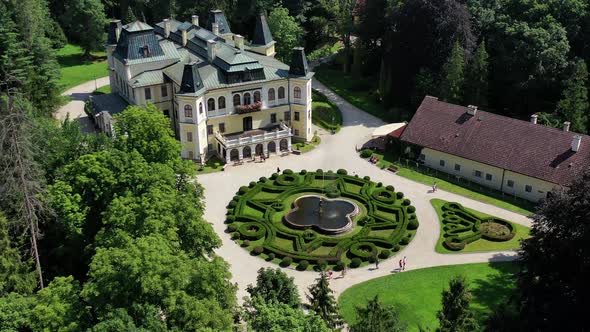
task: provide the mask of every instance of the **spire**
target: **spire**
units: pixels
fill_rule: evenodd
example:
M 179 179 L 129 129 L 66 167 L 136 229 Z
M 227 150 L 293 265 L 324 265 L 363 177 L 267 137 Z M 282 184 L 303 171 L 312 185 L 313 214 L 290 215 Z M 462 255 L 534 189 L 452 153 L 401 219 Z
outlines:
M 292 51 L 292 55 L 290 67 L 289 74 L 295 76 L 305 76 L 309 73 L 308 65 L 305 53 L 303 47 L 295 47 Z
M 256 18 L 256 23 L 253 40 L 252 39 L 252 44 L 257 45 L 267 45 L 272 42 L 273 42 L 273 38 L 264 13 L 261 12 Z
M 180 93 L 194 93 L 198 91 L 204 87 L 204 86 L 199 73 L 197 63 L 191 62 L 192 63 L 185 64 L 184 67 L 181 85 L 180 88 Z

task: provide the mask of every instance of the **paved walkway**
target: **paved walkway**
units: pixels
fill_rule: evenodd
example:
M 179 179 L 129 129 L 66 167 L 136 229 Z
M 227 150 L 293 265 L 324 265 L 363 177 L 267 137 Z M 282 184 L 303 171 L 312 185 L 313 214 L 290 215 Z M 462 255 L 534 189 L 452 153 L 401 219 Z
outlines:
M 313 87 L 322 92 L 339 106 L 343 114 L 343 129 L 336 135 L 322 133 L 322 144 L 311 152 L 298 156 L 293 155 L 269 158 L 265 163 L 248 163 L 235 167 L 229 167 L 223 172 L 200 175 L 197 180 L 205 187 L 205 219 L 209 221 L 222 239 L 223 244 L 216 252 L 230 263 L 234 282 L 239 285 L 238 299 L 246 295 L 246 285 L 255 283 L 257 270 L 262 267 L 276 267 L 278 266 L 251 255 L 235 243 L 225 231 L 224 219 L 226 211 L 225 207 L 239 187 L 264 176 L 269 177 L 279 166 L 281 170 L 289 168 L 295 171 L 303 169 L 314 170 L 320 168 L 327 170 L 347 169 L 350 174 L 369 175 L 372 180 L 393 186 L 411 200 L 416 209 L 420 226 L 414 239 L 405 249 L 396 256 L 380 263 L 380 269 L 374 271 L 372 266 L 348 270 L 345 278 L 332 280 L 331 285 L 337 296 L 352 285 L 375 278 L 393 274 L 400 257 L 408 256 L 408 270 L 426 267 L 480 262 L 513 260 L 517 254 L 513 251 L 458 254 L 438 254 L 434 250 L 440 231 L 438 218 L 429 201 L 434 198 L 460 202 L 464 206 L 527 226 L 531 225 L 530 220 L 523 216 L 494 206 L 440 190 L 435 193 L 429 193 L 430 187 L 398 176 L 388 171 L 382 170 L 360 158 L 355 150 L 355 146 L 360 146 L 370 138 L 373 130 L 384 123 L 373 116 L 361 111 L 332 92 L 320 83 L 314 80 Z M 315 272 L 301 272 L 289 268 L 284 270 L 288 275 L 293 276 L 302 296 L 309 286 L 319 275 Z
M 83 132 L 93 132 L 94 128 L 91 121 L 84 111 L 85 102 L 91 94 L 94 91 L 98 88 L 109 85 L 109 77 L 107 76 L 83 83 L 68 90 L 61 94 L 64 96 L 69 96 L 72 100 L 69 102 L 54 113 L 54 117 L 61 122 L 66 119 L 67 115 L 72 120 L 76 119 L 80 122 Z

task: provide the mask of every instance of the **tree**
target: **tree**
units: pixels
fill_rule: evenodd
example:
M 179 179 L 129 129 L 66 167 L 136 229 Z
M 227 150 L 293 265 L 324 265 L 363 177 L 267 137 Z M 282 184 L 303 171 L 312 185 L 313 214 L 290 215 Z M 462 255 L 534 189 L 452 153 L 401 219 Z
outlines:
M 449 288 L 442 291 L 442 309 L 438 312 L 437 316 L 439 320 L 440 326 L 436 331 L 445 332 L 464 332 L 473 331 L 478 329 L 478 325 L 473 313 L 469 307 L 472 296 L 468 288 L 467 282 L 465 278 L 460 276 L 456 276 L 449 281 Z
M 343 69 L 345 73 L 349 73 L 351 69 L 352 43 L 351 38 L 354 28 L 353 11 L 357 2 L 353 0 L 337 0 L 337 6 L 333 9 L 336 13 L 337 30 L 344 46 L 344 64 Z
M 464 51 L 458 42 L 455 42 L 454 46 L 449 57 L 443 67 L 442 74 L 442 88 L 441 95 L 444 100 L 452 103 L 461 104 L 463 100 L 464 74 L 465 61 L 464 56 Z
M 115 116 L 116 119 L 115 126 L 116 137 L 115 146 L 124 151 L 131 151 L 136 150 L 142 155 L 147 162 L 152 162 L 165 163 L 179 158 L 181 150 L 179 142 L 174 138 L 174 134 L 171 128 L 170 121 L 157 106 L 149 103 L 144 107 L 138 106 L 130 106 L 123 112 Z
M 38 248 L 39 228 L 39 221 L 44 213 L 48 211 L 47 206 L 41 198 L 45 191 L 41 169 L 34 157 L 35 153 L 31 138 L 32 128 L 30 117 L 31 105 L 20 97 L 16 97 L 12 96 L 3 96 L 0 100 L 0 204 L 12 219 L 16 220 L 18 233 L 28 234 L 31 253 L 35 263 L 39 285 L 42 289 L 44 285 L 40 256 Z
M 289 16 L 289 10 L 279 7 L 272 10 L 268 18 L 268 23 L 269 27 L 272 32 L 273 37 L 276 42 L 275 46 L 276 48 L 276 57 L 285 62 L 290 62 L 291 53 L 294 47 L 301 46 L 302 38 L 304 31 L 298 24 L 293 17 Z
M 80 42 L 80 46 L 84 49 L 86 58 L 90 56 L 90 52 L 102 49 L 105 38 L 105 29 L 107 21 L 103 4 L 100 0 L 68 0 L 66 3 L 66 9 L 62 21 L 66 28 L 66 32 Z
M 590 106 L 588 100 L 588 72 L 586 64 L 584 60 L 578 60 L 575 64 L 572 76 L 567 80 L 565 89 L 563 92 L 563 98 L 558 102 L 556 111 L 564 121 L 571 121 L 571 130 L 580 133 L 588 133 L 588 113 L 590 110 Z
M 310 304 L 310 309 L 312 310 L 323 319 L 327 326 L 332 329 L 338 329 L 343 323 L 343 321 L 339 314 L 338 305 L 333 295 L 333 291 L 330 289 L 327 275 L 325 273 L 321 273 L 316 284 L 310 286 L 308 290 L 309 294 L 307 297 Z
M 263 301 L 256 301 L 254 306 L 256 310 L 254 313 L 247 316 L 247 320 L 251 328 L 255 331 L 259 331 L 280 332 L 284 331 L 307 332 L 327 332 L 333 330 L 328 328 L 322 319 L 318 315 L 312 314 L 306 314 L 299 308 L 295 308 L 283 303 L 267 303 Z
M 350 327 L 351 332 L 405 332 L 407 329 L 406 324 L 401 322 L 397 311 L 391 306 L 385 306 L 379 299 L 377 295 L 371 301 L 370 299 L 365 307 L 356 307 L 357 320 L 355 324 Z
M 488 82 L 489 72 L 488 55 L 486 48 L 485 41 L 482 41 L 475 51 L 476 52 L 466 68 L 465 83 L 465 103 L 472 105 L 476 105 L 480 107 L 487 107 Z
M 437 87 L 432 72 L 426 68 L 421 68 L 415 78 L 414 87 L 414 91 L 411 102 L 413 107 L 417 108 L 423 100 L 425 96 L 430 95 L 437 95 Z
M 19 252 L 12 243 L 9 234 L 8 222 L 0 210 L 0 298 L 11 292 L 15 292 L 21 294 L 31 294 L 36 285 L 35 278 L 35 273 L 31 271 L 31 267 L 28 261 L 23 261 Z
M 522 241 L 520 253 L 521 271 L 517 274 L 518 304 L 521 313 L 520 321 L 525 324 L 524 330 L 570 330 L 582 330 L 587 327 L 587 308 L 590 304 L 590 287 L 587 281 L 590 277 L 590 248 L 587 244 L 590 232 L 590 171 L 586 171 L 564 190 L 555 190 L 538 207 L 536 213 L 533 217 L 532 237 Z
M 256 286 L 248 285 L 246 289 L 252 299 L 256 298 L 260 298 L 266 303 L 282 303 L 294 308 L 300 307 L 301 303 L 297 288 L 294 283 L 294 279 L 283 272 L 279 269 L 265 268 L 260 268 L 258 271 Z

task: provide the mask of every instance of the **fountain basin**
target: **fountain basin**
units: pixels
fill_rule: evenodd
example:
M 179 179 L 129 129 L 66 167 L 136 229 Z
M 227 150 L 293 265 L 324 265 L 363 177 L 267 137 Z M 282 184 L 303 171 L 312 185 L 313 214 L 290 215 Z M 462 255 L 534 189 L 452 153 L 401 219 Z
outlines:
M 293 228 L 300 229 L 307 229 L 312 228 L 324 234 L 341 234 L 351 230 L 353 223 L 352 218 L 358 214 L 360 210 L 356 204 L 350 201 L 342 199 L 328 199 L 324 197 L 313 195 L 306 195 L 296 199 L 293 204 L 293 209 L 284 216 L 284 220 L 287 225 Z

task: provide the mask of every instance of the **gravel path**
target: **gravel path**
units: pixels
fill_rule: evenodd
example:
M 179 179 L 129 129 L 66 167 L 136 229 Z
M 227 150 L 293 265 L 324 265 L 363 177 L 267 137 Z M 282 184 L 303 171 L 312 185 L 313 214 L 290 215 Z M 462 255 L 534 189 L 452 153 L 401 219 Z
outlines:
M 224 243 L 216 252 L 230 262 L 233 279 L 239 286 L 238 296 L 240 299 L 247 294 L 245 290 L 246 286 L 255 283 L 258 268 L 264 267 L 278 267 L 257 257 L 252 256 L 230 239 L 230 235 L 225 232 L 224 218 L 227 204 L 239 187 L 264 176 L 270 176 L 279 166 L 281 170 L 289 168 L 295 171 L 303 169 L 314 170 L 320 168 L 327 170 L 347 169 L 350 174 L 369 175 L 372 180 L 393 186 L 411 200 L 416 209 L 420 226 L 414 239 L 405 249 L 392 258 L 381 262 L 378 271 L 371 266 L 348 270 L 345 278 L 336 278 L 330 283 L 337 296 L 350 286 L 375 278 L 396 273 L 397 263 L 401 257 L 407 256 L 408 260 L 407 270 L 443 265 L 449 265 L 493 261 L 505 261 L 515 259 L 516 253 L 512 251 L 458 254 L 438 254 L 434 250 L 440 231 L 438 218 L 429 201 L 433 198 L 459 202 L 465 206 L 479 211 L 507 219 L 525 226 L 531 226 L 531 221 L 527 217 L 494 206 L 441 190 L 429 194 L 430 187 L 398 176 L 388 171 L 382 170 L 360 158 L 355 150 L 355 146 L 360 146 L 370 138 L 373 130 L 384 123 L 373 116 L 362 111 L 350 104 L 315 80 L 312 86 L 326 95 L 342 109 L 344 126 L 336 136 L 320 132 L 322 144 L 312 151 L 299 156 L 271 157 L 264 163 L 248 163 L 235 167 L 227 167 L 226 172 L 212 173 L 198 176 L 198 181 L 205 187 L 205 219 L 210 221 Z M 309 286 L 319 275 L 315 272 L 299 272 L 292 268 L 282 269 L 294 278 L 302 297 Z
M 64 96 L 69 96 L 72 100 L 69 102 L 54 113 L 54 117 L 61 122 L 69 115 L 70 120 L 76 119 L 80 122 L 83 132 L 93 132 L 94 128 L 91 121 L 84 111 L 85 102 L 92 92 L 101 87 L 109 85 L 109 77 L 107 76 L 83 83 L 68 90 L 61 94 Z

